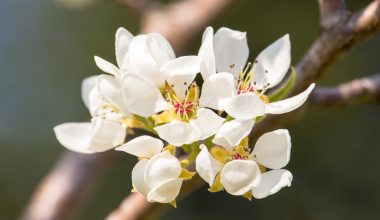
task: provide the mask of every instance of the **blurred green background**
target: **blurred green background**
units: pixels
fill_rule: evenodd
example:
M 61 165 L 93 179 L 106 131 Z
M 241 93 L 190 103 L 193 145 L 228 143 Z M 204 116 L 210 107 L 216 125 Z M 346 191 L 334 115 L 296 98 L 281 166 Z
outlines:
M 114 61 L 114 33 L 118 26 L 124 26 L 133 33 L 138 32 L 137 20 L 130 12 L 110 1 L 101 1 L 83 10 L 68 10 L 51 1 L 33 0 L 0 0 L 0 219 L 14 219 L 19 215 L 29 198 L 34 188 L 64 150 L 55 139 L 52 129 L 57 124 L 69 121 L 86 121 L 89 115 L 80 98 L 80 81 L 87 76 L 102 73 L 96 67 L 92 59 L 95 54 Z M 363 105 L 350 107 L 346 109 L 312 109 L 299 122 L 288 127 L 293 139 L 292 158 L 287 168 L 294 174 L 293 185 L 266 199 L 249 201 L 221 193 L 210 194 L 205 187 L 178 204 L 178 209 L 170 209 L 163 219 L 256 219 L 324 219 L 380 219 L 380 145 L 378 141 L 380 128 L 380 106 Z M 212 25 L 216 28 L 224 26 L 248 32 L 252 60 L 266 45 L 286 33 L 290 33 L 292 44 L 292 56 L 294 65 L 309 47 L 318 32 L 318 8 L 317 1 L 274 0 L 270 1 L 259 0 L 251 1 L 246 0 L 226 12 L 224 16 Z M 125 154 L 121 154 L 99 185 L 99 189 L 86 208 L 82 210 L 77 219 L 103 219 L 131 190 L 130 173 L 136 158 Z M 376 36 L 369 41 L 357 47 L 341 62 L 332 69 L 330 74 L 318 84 L 331 85 L 380 71 L 380 37 Z M 371 1 L 347 0 L 350 9 L 357 9 Z M 200 36 L 195 44 L 199 46 Z M 196 46 L 191 51 L 197 52 Z

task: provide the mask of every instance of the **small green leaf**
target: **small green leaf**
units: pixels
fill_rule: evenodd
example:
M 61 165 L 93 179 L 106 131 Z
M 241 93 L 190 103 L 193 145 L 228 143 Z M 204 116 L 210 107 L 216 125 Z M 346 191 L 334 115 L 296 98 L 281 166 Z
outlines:
M 278 101 L 284 98 L 290 93 L 294 86 L 296 81 L 297 73 L 296 69 L 292 66 L 291 67 L 291 71 L 292 71 L 290 76 L 286 83 L 285 83 L 279 88 L 268 96 L 271 102 Z

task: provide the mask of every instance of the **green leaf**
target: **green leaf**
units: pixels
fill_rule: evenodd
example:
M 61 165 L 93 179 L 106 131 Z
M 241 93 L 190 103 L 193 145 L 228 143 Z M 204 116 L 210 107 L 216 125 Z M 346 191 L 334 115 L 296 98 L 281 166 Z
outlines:
M 278 101 L 284 98 L 290 93 L 294 86 L 296 81 L 297 73 L 296 69 L 292 66 L 291 67 L 291 71 L 292 71 L 290 76 L 286 83 L 285 83 L 279 88 L 268 96 L 270 101 L 271 102 Z

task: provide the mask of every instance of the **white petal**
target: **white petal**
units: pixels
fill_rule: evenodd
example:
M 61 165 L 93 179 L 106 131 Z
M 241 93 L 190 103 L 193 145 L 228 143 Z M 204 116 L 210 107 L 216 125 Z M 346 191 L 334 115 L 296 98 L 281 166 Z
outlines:
M 100 75 L 97 82 L 97 87 L 100 95 L 102 96 L 114 105 L 122 112 L 124 116 L 129 116 L 130 114 L 123 102 L 121 96 L 121 91 L 120 93 L 121 86 L 118 80 L 115 79 L 115 77 L 107 75 Z
M 174 179 L 170 179 L 166 181 L 154 188 L 149 192 L 147 196 L 147 200 L 150 202 L 169 203 L 175 200 L 179 193 L 183 180 L 184 179 L 176 178 Z
M 115 122 L 109 120 L 98 118 L 94 118 L 91 123 L 66 123 L 59 125 L 54 128 L 54 131 L 58 140 L 62 145 L 70 150 L 81 153 L 91 153 L 100 152 L 112 149 L 123 142 L 126 134 L 125 128 L 124 128 L 119 124 Z
M 254 124 L 253 120 L 238 120 L 236 119 L 231 121 L 224 123 L 216 134 L 214 140 L 213 138 L 212 142 L 225 148 L 228 149 L 232 148 L 236 146 L 240 143 L 242 139 L 249 135 L 252 129 Z
M 196 128 L 188 123 L 182 122 L 177 120 L 173 120 L 172 122 L 159 126 L 158 126 L 154 128 L 157 132 L 159 137 L 166 141 L 172 145 L 176 146 L 180 146 L 184 144 L 190 144 L 195 141 L 199 140 L 200 135 L 200 131 Z
M 130 73 L 142 75 L 159 87 L 163 86 L 165 82 L 164 74 L 160 73 L 160 67 L 150 52 L 147 45 L 147 35 L 138 35 L 133 38 L 129 46 L 128 57 L 128 62 L 127 60 L 128 65 L 127 70 Z
M 160 153 L 164 145 L 164 143 L 159 139 L 151 137 L 151 136 L 144 135 L 133 139 L 130 141 L 121 146 L 116 148 L 115 150 L 123 151 L 130 154 L 134 155 L 138 157 L 150 158 L 154 155 Z
M 164 37 L 159 34 L 155 33 L 152 33 L 147 35 L 147 46 L 148 50 L 153 58 L 156 62 L 159 68 L 169 61 L 175 58 L 175 55 L 173 50 L 170 44 Z
M 227 72 L 235 74 L 242 68 L 244 68 L 246 62 L 248 58 L 249 52 L 248 44 L 247 42 L 246 33 L 229 29 L 224 27 L 222 27 L 215 33 L 214 38 L 214 46 L 216 65 L 217 72 Z
M 94 126 L 88 149 L 97 152 L 102 152 L 113 148 L 123 143 L 125 139 L 126 133 L 126 129 L 120 124 L 116 122 L 109 120 L 101 118 L 93 118 L 91 122 Z
M 286 74 L 289 68 L 291 60 L 291 56 L 290 51 L 291 47 L 288 33 L 282 37 L 270 45 L 261 52 L 256 59 L 257 63 L 257 67 L 255 70 L 255 74 L 254 81 L 256 81 L 256 87 L 259 87 L 266 83 L 269 83 L 269 88 L 276 86 L 282 80 Z
M 133 37 L 133 35 L 127 30 L 125 28 L 119 27 L 116 32 L 115 37 L 115 49 L 116 59 L 118 66 L 122 69 L 124 69 L 125 61 L 128 50 L 129 45 Z
M 265 134 L 260 137 L 257 141 L 255 146 L 251 154 L 255 156 L 257 162 L 268 168 L 273 169 L 279 169 L 287 165 L 290 159 L 291 139 L 288 130 L 284 129 L 279 129 Z
M 151 116 L 158 112 L 168 109 L 167 103 L 161 94 L 158 88 L 151 82 L 143 77 L 133 74 L 128 74 L 124 79 L 121 93 L 125 105 L 129 111 L 137 115 L 145 117 Z
M 214 75 L 216 72 L 215 62 L 215 58 L 213 46 L 213 28 L 211 27 L 207 27 L 204 32 L 203 35 L 202 44 L 199 50 L 198 55 L 200 57 L 201 61 L 200 67 L 200 71 L 204 80 L 205 80 L 212 75 Z
M 156 187 L 169 179 L 178 178 L 182 171 L 182 169 L 181 165 L 179 161 L 175 156 L 171 155 L 168 151 L 164 151 L 164 152 L 154 155 L 149 161 L 146 167 L 145 174 L 145 180 L 150 187 L 152 188 Z
M 225 119 L 219 116 L 211 110 L 204 108 L 199 108 L 197 112 L 197 117 L 195 120 L 191 120 L 190 122 L 192 126 L 194 126 L 201 132 L 201 136 L 198 139 L 203 140 L 215 134 L 223 123 Z
M 265 105 L 265 113 L 274 114 L 281 114 L 289 112 L 294 110 L 301 106 L 307 99 L 310 93 L 311 93 L 315 86 L 313 82 L 306 90 L 299 94 L 290 98 L 285 99 L 280 101 L 269 103 Z
M 222 100 L 220 105 L 223 110 L 224 110 L 231 116 L 238 119 L 253 119 L 259 116 L 260 116 L 264 115 L 265 107 L 265 103 L 261 100 L 259 96 L 253 93 L 249 92 L 250 93 L 245 93 L 237 95 L 233 98 L 227 99 Z
M 97 87 L 93 87 L 89 94 L 88 98 L 89 110 L 92 116 L 95 117 L 103 105 L 107 104 L 104 99 L 99 93 L 99 91 Z
M 166 80 L 171 87 L 172 87 L 176 94 L 181 100 L 185 98 L 186 91 L 190 84 L 192 83 L 196 76 L 196 74 L 200 72 L 200 59 L 196 56 L 182 56 L 168 62 L 162 66 L 161 71 L 165 74 Z
M 223 164 L 215 159 L 209 152 L 206 146 L 201 144 L 200 149 L 201 147 L 201 152 L 197 155 L 196 160 L 196 170 L 202 179 L 203 179 L 208 183 L 210 187 L 212 186 L 218 171 L 219 173 L 223 166 Z
M 291 173 L 289 171 L 285 170 L 272 170 L 267 172 L 266 172 L 261 175 L 261 181 L 259 185 L 254 187 L 252 187 L 252 192 L 253 196 L 257 199 L 261 199 L 273 194 L 277 192 L 282 188 L 286 186 L 291 186 L 291 182 L 293 178 Z
M 82 82 L 81 89 L 81 93 L 82 99 L 86 107 L 89 108 L 89 96 L 92 89 L 96 86 L 97 80 L 97 79 L 99 75 L 95 75 L 85 78 Z
M 91 123 L 86 122 L 84 123 L 76 123 L 72 122 L 74 123 L 67 123 L 61 124 L 53 128 L 56 136 L 61 145 L 72 151 L 78 152 L 81 153 L 94 153 L 94 152 L 87 149 L 89 141 L 89 139 L 91 135 Z
M 94 56 L 94 58 L 95 62 L 99 69 L 100 69 L 106 73 L 108 73 L 117 77 L 120 77 L 119 71 L 118 67 L 117 67 L 111 63 L 97 56 Z
M 221 182 L 225 190 L 232 195 L 242 195 L 250 190 L 253 186 L 257 186 L 260 182 L 261 177 L 259 168 L 256 162 L 248 160 L 234 160 L 225 164 L 221 172 Z
M 232 74 L 226 73 L 219 73 L 209 77 L 209 78 L 205 80 L 202 86 L 201 94 L 200 99 L 200 106 L 207 107 L 218 110 L 222 110 L 221 107 L 221 100 L 232 98 L 236 93 L 236 89 L 234 79 Z
M 148 185 L 145 181 L 144 175 L 146 167 L 149 161 L 148 159 L 141 159 L 134 167 L 132 171 L 132 185 L 137 191 L 145 196 L 149 193 L 150 189 Z

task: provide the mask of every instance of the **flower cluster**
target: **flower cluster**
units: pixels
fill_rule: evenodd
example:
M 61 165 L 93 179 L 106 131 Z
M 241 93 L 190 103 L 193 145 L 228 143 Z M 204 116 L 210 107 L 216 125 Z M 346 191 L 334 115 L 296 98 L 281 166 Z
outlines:
M 221 28 L 214 34 L 213 28 L 207 27 L 203 35 L 202 44 L 197 55 L 176 57 L 171 45 L 163 36 L 153 33 L 134 36 L 124 28 L 119 28 L 116 33 L 115 48 L 117 66 L 95 55 L 96 65 L 107 74 L 92 76 L 82 82 L 82 98 L 92 117 L 91 122 L 60 124 L 53 129 L 60 143 L 68 149 L 81 153 L 94 153 L 115 149 L 138 157 L 138 162 L 133 169 L 132 174 L 133 189 L 146 196 L 148 201 L 174 204 L 184 180 L 189 180 L 196 173 L 209 184 L 211 192 L 216 192 L 224 189 L 228 194 L 242 196 L 249 199 L 253 197 L 259 199 L 275 193 L 285 186 L 291 186 L 292 174 L 284 168 L 290 160 L 291 141 L 287 130 L 277 130 L 262 135 L 253 146 L 248 140 L 255 123 L 268 114 L 282 114 L 292 111 L 303 104 L 314 87 L 314 83 L 303 92 L 290 98 L 283 99 L 291 89 L 296 77 L 295 71 L 288 75 L 290 64 L 290 42 L 288 34 L 282 37 L 263 50 L 252 63 L 247 61 L 249 54 L 246 33 L 225 28 Z M 152 136 L 143 135 L 126 142 L 127 131 L 131 128 L 144 129 L 152 133 Z M 186 167 L 195 161 L 196 172 L 191 171 Z M 182 148 L 182 154 L 176 153 L 177 148 Z

